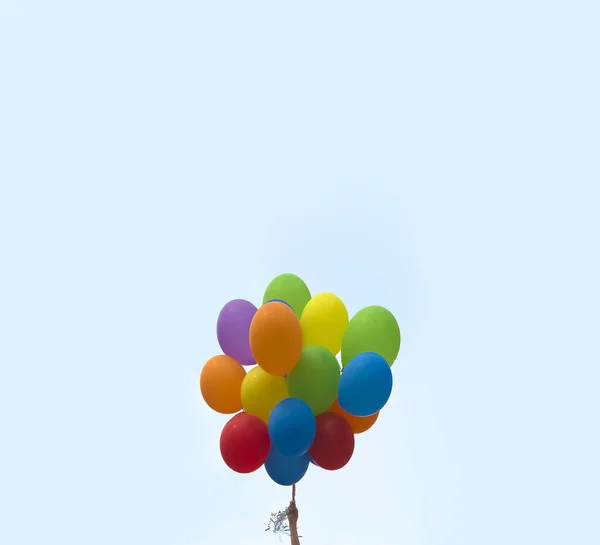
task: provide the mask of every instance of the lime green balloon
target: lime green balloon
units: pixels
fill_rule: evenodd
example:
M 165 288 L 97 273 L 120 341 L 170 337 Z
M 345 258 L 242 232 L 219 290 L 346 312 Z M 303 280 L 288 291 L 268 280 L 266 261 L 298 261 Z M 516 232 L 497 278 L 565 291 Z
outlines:
M 295 368 L 287 375 L 287 379 L 289 396 L 298 398 L 307 403 L 316 416 L 327 411 L 337 398 L 338 386 L 340 375 L 340 368 L 336 357 L 325 347 L 318 345 L 312 345 L 303 348 L 301 357 Z
M 380 306 L 369 306 L 359 311 L 350 321 L 344 335 L 341 351 L 342 363 L 344 367 L 357 355 L 364 352 L 374 352 L 382 356 L 391 367 L 398 355 L 401 342 L 401 335 L 399 326 L 393 314 L 388 310 Z
M 290 273 L 286 273 L 278 276 L 272 280 L 266 289 L 263 299 L 263 304 L 273 300 L 280 300 L 285 302 L 290 305 L 300 319 L 305 306 L 311 298 L 310 292 L 307 286 L 302 279 L 295 275 Z

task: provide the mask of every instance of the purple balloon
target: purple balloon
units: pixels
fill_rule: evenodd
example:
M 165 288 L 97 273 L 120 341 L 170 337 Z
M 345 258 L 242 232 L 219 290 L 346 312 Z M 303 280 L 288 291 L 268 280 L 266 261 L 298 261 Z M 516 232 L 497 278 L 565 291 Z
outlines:
M 219 344 L 224 353 L 237 361 L 241 364 L 246 366 L 255 365 L 256 363 L 250 349 L 249 340 L 249 331 L 251 322 L 257 310 L 256 306 L 250 302 L 242 299 L 236 299 L 226 304 L 220 312 L 217 322 L 217 336 Z

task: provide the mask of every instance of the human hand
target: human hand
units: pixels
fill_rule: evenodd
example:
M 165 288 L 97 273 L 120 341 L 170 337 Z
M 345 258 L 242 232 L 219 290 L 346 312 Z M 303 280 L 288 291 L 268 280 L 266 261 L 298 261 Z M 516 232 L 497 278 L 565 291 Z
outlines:
M 297 525 L 298 515 L 298 510 L 295 501 L 292 500 L 289 505 L 287 515 L 290 526 L 296 527 L 295 526 Z

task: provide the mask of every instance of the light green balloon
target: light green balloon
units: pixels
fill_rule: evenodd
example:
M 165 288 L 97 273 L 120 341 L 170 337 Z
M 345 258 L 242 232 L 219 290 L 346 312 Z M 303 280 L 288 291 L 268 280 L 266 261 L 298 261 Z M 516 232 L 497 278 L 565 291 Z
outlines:
M 295 368 L 287 375 L 287 379 L 289 396 L 299 398 L 308 404 L 315 416 L 325 412 L 329 409 L 337 397 L 340 374 L 339 364 L 335 356 L 327 349 L 319 345 L 312 345 L 303 348 L 301 357 Z
M 273 300 L 280 300 L 284 301 L 290 305 L 300 319 L 303 309 L 311 298 L 310 292 L 304 281 L 296 275 L 289 273 L 284 273 L 273 279 L 267 287 L 263 299 L 263 304 Z
M 374 352 L 382 356 L 391 367 L 398 355 L 401 342 L 401 335 L 399 326 L 393 314 L 388 310 L 380 306 L 369 306 L 359 311 L 350 321 L 344 335 L 341 349 L 342 363 L 344 367 L 357 355 L 364 352 Z

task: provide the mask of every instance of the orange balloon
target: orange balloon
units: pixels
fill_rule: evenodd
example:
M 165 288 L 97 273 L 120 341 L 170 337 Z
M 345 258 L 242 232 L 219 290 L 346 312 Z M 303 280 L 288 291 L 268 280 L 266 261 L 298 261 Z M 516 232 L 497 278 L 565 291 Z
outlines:
M 271 302 L 260 307 L 253 317 L 250 327 L 249 338 L 251 351 L 258 365 L 271 375 L 282 376 L 288 373 L 295 367 L 299 360 L 302 352 L 302 332 L 300 322 L 292 308 L 282 302 Z
M 367 417 L 361 417 L 352 415 L 343 410 L 336 399 L 328 412 L 333 412 L 342 416 L 349 424 L 355 434 L 361 433 L 367 430 L 373 426 L 379 416 L 379 412 Z
M 229 356 L 223 355 L 218 355 L 208 360 L 202 370 L 200 378 L 200 389 L 205 402 L 215 411 L 224 414 L 232 414 L 242 410 L 241 393 L 241 385 L 246 375 L 246 371 L 241 364 Z

